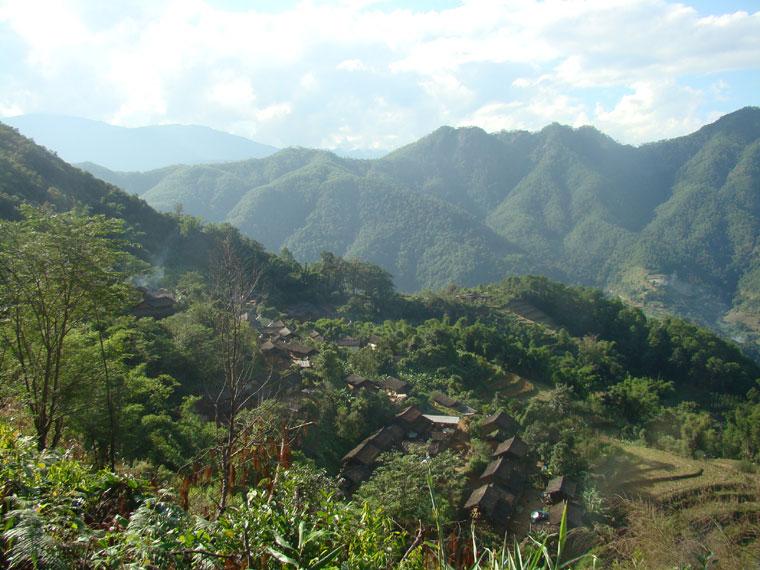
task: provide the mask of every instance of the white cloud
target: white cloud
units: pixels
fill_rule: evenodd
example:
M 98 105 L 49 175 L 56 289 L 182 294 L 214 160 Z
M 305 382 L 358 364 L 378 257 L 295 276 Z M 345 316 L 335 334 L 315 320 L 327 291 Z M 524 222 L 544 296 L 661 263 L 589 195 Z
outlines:
M 598 104 L 595 113 L 595 123 L 599 128 L 615 137 L 623 138 L 629 141 L 638 143 L 669 138 L 695 130 L 701 126 L 703 121 L 698 112 L 703 96 L 701 91 L 687 87 L 678 86 L 673 80 L 666 80 L 636 82 L 631 85 L 632 93 L 623 96 L 612 109 L 608 111 Z
M 262 122 L 276 121 L 285 117 L 292 113 L 292 106 L 288 103 L 277 103 L 263 108 L 256 111 L 255 115 L 258 120 Z
M 256 101 L 256 96 L 249 80 L 242 77 L 234 77 L 229 79 L 221 81 L 212 85 L 208 95 L 210 101 L 216 104 L 234 109 L 242 109 L 250 107 Z
M 364 71 L 370 69 L 362 60 L 358 59 L 347 59 L 340 62 L 335 68 L 339 70 L 355 72 L 356 71 Z
M 319 83 L 316 77 L 313 72 L 308 72 L 301 77 L 299 83 L 303 90 L 307 91 L 311 91 L 318 87 Z
M 404 143 L 444 123 L 462 124 L 472 121 L 488 128 L 539 128 L 548 122 L 594 121 L 625 141 L 636 142 L 665 133 L 681 134 L 724 108 L 726 94 L 756 103 L 756 91 L 740 93 L 726 74 L 744 70 L 760 71 L 760 13 L 736 12 L 703 16 L 685 0 L 679 3 L 662 0 L 588 0 L 581 3 L 558 0 L 465 0 L 454 8 L 422 10 L 388 8 L 384 2 L 355 0 L 331 3 L 303 0 L 292 8 L 271 12 L 220 9 L 203 0 L 165 0 L 116 7 L 92 0 L 0 0 L 0 32 L 14 55 L 0 56 L 0 101 L 4 107 L 84 115 L 133 126 L 154 122 L 195 122 L 263 137 L 275 144 L 315 145 L 333 136 L 346 138 L 344 127 L 363 144 L 386 143 L 392 135 Z M 628 91 L 612 103 L 600 90 Z M 35 93 L 29 100 L 18 100 L 12 93 Z

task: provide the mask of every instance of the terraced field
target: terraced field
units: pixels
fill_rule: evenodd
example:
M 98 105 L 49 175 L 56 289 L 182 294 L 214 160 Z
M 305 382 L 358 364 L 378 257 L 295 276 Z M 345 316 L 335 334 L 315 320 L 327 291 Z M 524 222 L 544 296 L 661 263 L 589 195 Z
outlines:
M 628 529 L 624 536 L 610 545 L 609 549 L 637 555 L 646 568 L 690 567 L 667 565 L 667 560 L 689 560 L 693 567 L 716 568 L 760 568 L 760 479 L 757 474 L 742 471 L 738 462 L 726 460 L 699 460 L 684 458 L 667 452 L 621 442 L 614 441 L 609 444 L 609 451 L 596 469 L 599 487 L 615 507 L 626 512 Z

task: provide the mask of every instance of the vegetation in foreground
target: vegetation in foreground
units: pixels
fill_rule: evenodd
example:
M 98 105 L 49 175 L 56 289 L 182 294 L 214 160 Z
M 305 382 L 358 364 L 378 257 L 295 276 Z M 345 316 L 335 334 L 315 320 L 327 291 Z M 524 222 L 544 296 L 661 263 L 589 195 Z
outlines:
M 616 503 L 609 498 L 627 489 L 621 484 L 606 490 L 598 478 L 609 469 L 615 439 L 623 438 L 698 462 L 717 457 L 739 460 L 751 471 L 760 452 L 758 366 L 732 345 L 702 329 L 676 319 L 649 320 L 640 311 L 593 290 L 567 287 L 541 278 L 510 278 L 494 286 L 409 297 L 397 296 L 386 273 L 375 267 L 326 254 L 313 266 L 303 267 L 288 256 L 262 258 L 241 239 L 219 239 L 202 271 L 176 276 L 170 284 L 179 297 L 175 314 L 158 319 L 130 315 L 140 295 L 131 284 L 150 269 L 133 255 L 121 224 L 107 218 L 23 206 L 20 220 L 0 223 L 2 397 L 5 417 L 2 433 L 3 562 L 12 567 L 146 567 L 544 568 L 634 565 L 657 551 L 652 541 L 684 537 L 696 543 L 715 522 L 728 537 L 709 552 L 681 549 L 679 563 L 696 565 L 702 559 L 720 567 L 757 561 L 756 488 L 734 489 L 735 510 L 702 512 L 703 527 L 678 522 L 684 509 L 657 506 L 663 532 L 655 536 L 638 523 L 639 503 Z M 484 415 L 500 411 L 511 414 L 539 466 L 526 485 L 525 497 L 538 496 L 549 476 L 571 475 L 580 481 L 587 528 L 518 528 L 519 509 L 507 533 L 461 511 L 464 495 L 491 456 L 477 432 Z M 374 473 L 349 500 L 335 478 L 344 454 L 410 403 L 435 414 L 449 413 L 434 396 L 443 393 L 474 412 L 463 445 L 429 457 L 422 448 L 382 454 Z M 306 367 L 301 360 L 277 362 L 265 354 L 254 325 L 259 319 L 286 318 L 290 333 L 319 351 Z M 403 403 L 379 390 L 349 390 L 345 379 L 351 372 L 377 384 L 392 374 L 412 388 Z M 289 318 L 282 294 L 268 279 L 272 264 L 290 285 L 291 303 L 309 304 L 312 315 Z M 708 493 L 719 495 L 731 480 L 719 477 Z M 643 494 L 631 486 L 631 499 Z M 345 348 L 345 338 L 360 340 Z

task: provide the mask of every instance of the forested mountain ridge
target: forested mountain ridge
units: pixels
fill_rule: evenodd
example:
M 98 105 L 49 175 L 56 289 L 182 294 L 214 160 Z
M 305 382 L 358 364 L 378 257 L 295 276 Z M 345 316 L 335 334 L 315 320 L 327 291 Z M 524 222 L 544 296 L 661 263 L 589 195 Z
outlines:
M 189 271 L 208 271 L 211 255 L 220 242 L 227 239 L 237 243 L 258 260 L 262 274 L 262 285 L 274 295 L 286 295 L 301 286 L 288 277 L 288 267 L 275 255 L 267 253 L 260 244 L 243 236 L 229 225 L 204 225 L 189 217 L 157 212 L 143 200 L 70 165 L 29 139 L 20 135 L 16 130 L 0 123 L 0 219 L 19 219 L 21 215 L 19 209 L 22 204 L 45 205 L 61 212 L 74 208 L 124 221 L 136 254 L 152 266 L 152 274 L 144 276 L 150 281 L 165 281 L 171 285 L 183 273 Z
M 451 282 L 467 285 L 486 282 L 507 274 L 539 273 L 570 282 L 603 287 L 654 310 L 670 310 L 738 335 L 758 325 L 760 289 L 760 174 L 760 108 L 745 108 L 728 115 L 690 135 L 636 147 L 622 145 L 592 127 L 572 128 L 553 124 L 536 133 L 520 131 L 489 134 L 478 128 L 443 128 L 376 161 L 347 160 L 325 152 L 290 148 L 267 158 L 231 164 L 168 168 L 160 173 L 125 174 L 96 171 L 98 175 L 144 197 L 147 202 L 162 210 L 170 210 L 180 203 L 188 213 L 216 221 L 226 220 L 274 251 L 285 246 L 300 260 L 314 260 L 322 249 L 365 259 L 389 270 L 402 290 L 439 287 Z

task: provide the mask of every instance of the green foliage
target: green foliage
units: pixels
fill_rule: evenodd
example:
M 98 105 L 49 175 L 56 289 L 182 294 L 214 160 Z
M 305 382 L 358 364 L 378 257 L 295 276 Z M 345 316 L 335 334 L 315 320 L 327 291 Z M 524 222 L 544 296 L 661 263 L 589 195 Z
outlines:
M 624 423 L 633 424 L 640 424 L 654 417 L 660 409 L 662 396 L 672 390 L 672 384 L 667 382 L 654 380 L 650 378 L 635 378 L 629 377 L 621 382 L 612 386 L 605 392 L 601 396 L 602 403 L 608 410 L 610 417 L 624 420 Z
M 459 504 L 464 482 L 458 472 L 462 460 L 449 451 L 428 458 L 423 445 L 410 449 L 408 453 L 390 452 L 383 455 L 380 463 L 370 479 L 362 485 L 357 493 L 357 498 L 368 503 L 375 508 L 381 508 L 398 523 L 408 530 L 413 530 L 419 522 L 430 527 L 434 526 L 436 517 L 443 521 L 452 520 L 452 515 Z M 435 510 L 430 502 L 420 498 L 427 497 L 430 493 L 435 494 Z

